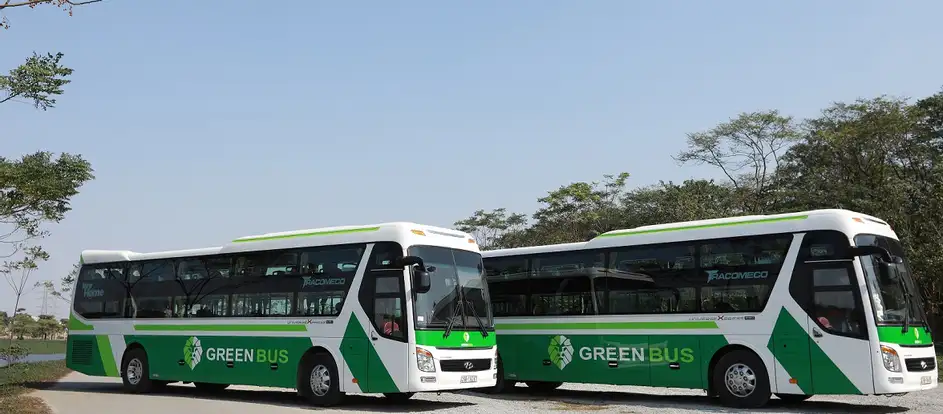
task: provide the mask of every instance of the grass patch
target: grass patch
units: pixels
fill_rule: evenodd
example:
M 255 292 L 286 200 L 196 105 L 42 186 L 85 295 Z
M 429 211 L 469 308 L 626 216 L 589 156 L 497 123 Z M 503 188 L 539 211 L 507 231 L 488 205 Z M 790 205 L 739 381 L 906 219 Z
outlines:
M 19 345 L 28 349 L 30 355 L 49 354 L 66 354 L 66 340 L 51 340 L 29 339 L 24 339 L 22 340 L 14 340 L 13 343 Z M 6 347 L 10 345 L 9 339 L 0 340 L 0 347 Z
M 47 361 L 49 362 L 24 363 L 14 364 L 4 368 L 0 368 L 0 413 L 9 414 L 48 414 L 52 412 L 40 398 L 25 395 L 32 390 L 41 389 L 51 386 L 59 379 L 71 372 L 66 366 L 65 361 Z

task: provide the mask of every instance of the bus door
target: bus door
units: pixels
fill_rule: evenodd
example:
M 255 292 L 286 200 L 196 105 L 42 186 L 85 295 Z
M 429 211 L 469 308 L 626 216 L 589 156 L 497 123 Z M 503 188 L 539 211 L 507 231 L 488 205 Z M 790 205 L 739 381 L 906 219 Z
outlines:
M 377 264 L 386 260 L 374 260 L 375 257 L 391 250 L 398 249 L 398 245 L 388 246 L 384 243 L 376 243 L 359 292 L 359 300 L 370 322 L 367 327 L 368 339 L 376 353 L 367 351 L 367 366 L 368 378 L 359 384 L 363 392 L 372 393 L 387 393 L 406 392 L 408 385 L 409 352 L 405 303 L 405 281 L 403 268 L 392 269 Z
M 807 275 L 811 276 L 811 306 L 809 310 L 810 356 L 813 394 L 855 394 L 859 392 L 870 392 L 874 390 L 858 390 L 849 378 L 871 378 L 871 352 L 866 323 L 859 286 L 852 261 L 840 261 L 814 262 L 805 263 Z M 873 386 L 871 381 L 861 382 Z

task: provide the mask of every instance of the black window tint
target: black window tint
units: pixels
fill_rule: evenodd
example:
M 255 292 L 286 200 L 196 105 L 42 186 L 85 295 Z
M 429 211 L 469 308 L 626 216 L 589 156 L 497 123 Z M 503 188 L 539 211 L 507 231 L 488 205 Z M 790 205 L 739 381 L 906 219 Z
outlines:
M 613 314 L 639 314 L 693 312 L 697 310 L 696 290 L 693 286 L 696 276 L 694 247 L 689 245 L 676 244 L 670 245 L 641 246 L 611 251 L 605 277 L 596 280 L 597 295 L 604 313 Z
M 229 258 L 206 256 L 176 261 L 177 267 L 177 283 L 180 287 L 182 294 L 174 298 L 174 306 L 173 313 L 175 317 L 222 317 L 227 316 L 229 297 L 228 293 L 229 279 L 222 276 L 224 270 L 228 275 Z
M 818 287 L 829 286 L 851 286 L 847 270 L 842 268 L 836 269 L 817 269 L 813 272 L 814 286 Z
M 360 265 L 364 248 L 361 246 L 309 249 L 302 250 L 300 256 L 301 269 L 300 290 L 294 314 L 300 316 L 335 316 L 339 314 L 342 308 L 344 299 Z
M 596 274 L 604 272 L 604 254 L 595 252 L 568 252 L 535 256 L 532 261 L 535 272 L 529 290 L 533 315 L 591 315 L 597 313 L 592 292 L 591 277 Z
M 776 236 L 757 236 L 706 242 L 699 244 L 700 277 L 704 279 L 705 286 L 701 288 L 701 309 L 705 312 L 754 312 L 762 310 L 776 281 L 793 236 L 788 234 Z
M 528 279 L 527 259 L 515 257 L 505 258 L 491 258 L 483 260 L 486 273 L 488 288 L 492 301 L 492 308 L 495 316 L 514 316 L 527 315 Z
M 859 295 L 851 282 L 853 278 L 849 272 L 851 262 L 846 262 L 837 266 L 833 265 L 829 267 L 812 268 L 813 290 L 813 317 L 818 325 L 831 333 L 847 336 L 860 337 L 866 335 L 864 328 L 864 314 Z
M 89 265 L 81 267 L 75 291 L 74 306 L 77 313 L 86 319 L 111 318 L 122 318 L 127 295 L 125 275 L 126 271 L 126 263 L 109 265 Z
M 849 238 L 841 232 L 833 231 L 813 231 L 805 234 L 803 240 L 798 259 L 799 262 L 812 261 L 837 260 L 846 259 L 850 242 Z
M 396 269 L 395 263 L 396 259 L 403 257 L 403 250 L 402 246 L 394 242 L 382 242 L 374 244 L 368 265 L 367 270 L 392 269 Z
M 175 306 L 176 298 L 184 295 L 183 287 L 177 280 L 174 260 L 166 259 L 134 263 L 130 267 L 130 272 L 127 285 L 131 295 L 130 303 L 126 307 L 128 316 L 135 318 L 163 318 L 180 317 L 179 307 Z

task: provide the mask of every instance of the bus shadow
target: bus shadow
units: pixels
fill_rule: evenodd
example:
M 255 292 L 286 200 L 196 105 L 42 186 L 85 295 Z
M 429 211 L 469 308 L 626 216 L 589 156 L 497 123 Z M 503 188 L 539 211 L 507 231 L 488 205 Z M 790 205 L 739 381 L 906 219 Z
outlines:
M 177 397 L 181 398 L 236 402 L 299 408 L 315 408 L 308 401 L 293 391 L 271 390 L 249 390 L 231 389 L 210 393 L 198 390 L 194 387 L 170 384 L 162 390 L 156 390 L 143 396 Z M 340 405 L 332 407 L 331 410 L 369 412 L 421 412 L 475 405 L 468 402 L 447 402 L 422 400 L 419 393 L 416 397 L 403 403 L 393 403 L 381 396 L 363 395 L 348 395 Z M 110 394 L 136 396 L 125 392 L 120 384 L 97 382 L 61 382 L 49 388 L 49 391 Z
M 594 411 L 611 409 L 621 405 L 638 406 L 653 408 L 694 409 L 704 412 L 741 412 L 745 411 L 721 406 L 717 398 L 710 398 L 705 395 L 661 395 L 632 392 L 598 391 L 558 389 L 550 393 L 529 392 L 525 386 L 519 386 L 510 391 L 500 394 L 486 394 L 475 391 L 462 391 L 461 394 L 511 401 L 545 401 L 554 405 L 551 410 L 580 411 Z M 800 413 L 817 412 L 840 413 L 898 413 L 910 411 L 907 407 L 883 405 L 846 403 L 842 402 L 809 400 L 801 403 L 788 404 L 773 396 L 765 408 L 749 411 L 754 412 L 774 411 L 778 413 Z

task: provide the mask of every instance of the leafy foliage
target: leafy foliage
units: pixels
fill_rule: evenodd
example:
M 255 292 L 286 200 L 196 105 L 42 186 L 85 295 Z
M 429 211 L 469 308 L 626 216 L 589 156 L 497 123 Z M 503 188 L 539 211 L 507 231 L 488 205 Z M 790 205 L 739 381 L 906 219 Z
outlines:
M 542 205 L 532 216 L 532 224 L 521 213 L 510 216 L 480 214 L 456 223 L 461 229 L 499 229 L 500 233 L 485 245 L 488 249 L 583 241 L 596 232 L 655 224 L 752 214 L 766 214 L 826 208 L 844 208 L 876 216 L 888 221 L 901 239 L 927 303 L 934 328 L 943 326 L 943 226 L 938 218 L 943 217 L 943 90 L 916 102 L 885 96 L 831 104 L 816 117 L 798 121 L 775 110 L 744 113 L 711 129 L 688 135 L 688 148 L 673 157 L 682 164 L 705 164 L 720 170 L 726 178 L 723 182 L 695 179 L 676 184 L 671 182 L 626 190 L 627 173 L 604 177 L 603 183 L 574 183 L 562 186 L 538 200 Z
M 0 90 L 5 92 L 6 96 L 0 99 L 1 104 L 19 98 L 31 101 L 36 108 L 44 110 L 55 106 L 56 102 L 55 96 L 63 94 L 62 87 L 71 82 L 67 78 L 74 70 L 60 64 L 63 53 L 40 55 L 34 52 L 33 56 L 27 58 L 25 63 L 10 71 L 9 75 L 0 76 Z
M 8 364 L 12 365 L 26 358 L 29 354 L 29 350 L 25 347 L 15 343 L 11 345 L 6 347 L 0 347 L 0 360 L 4 360 Z

